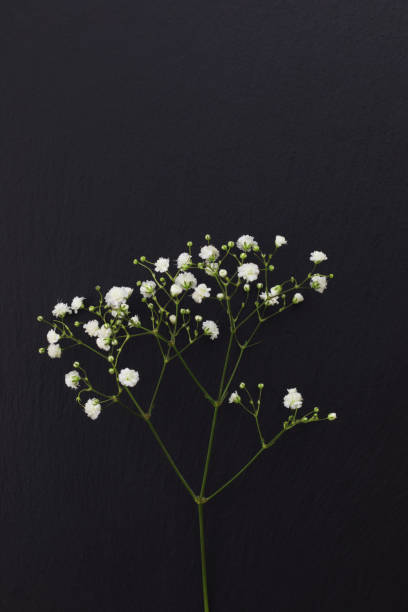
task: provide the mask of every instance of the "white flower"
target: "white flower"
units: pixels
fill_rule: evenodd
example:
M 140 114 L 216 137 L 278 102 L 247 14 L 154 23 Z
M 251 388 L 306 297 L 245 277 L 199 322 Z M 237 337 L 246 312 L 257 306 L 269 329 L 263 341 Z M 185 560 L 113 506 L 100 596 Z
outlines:
M 189 253 L 185 252 L 183 252 L 178 256 L 177 261 L 177 268 L 179 269 L 183 269 L 191 264 L 191 257 Z
M 119 378 L 119 382 L 124 386 L 131 387 L 133 387 L 138 383 L 139 379 L 139 375 L 138 371 L 136 371 L 133 369 L 125 368 L 120 371 L 118 378 Z
M 282 290 L 282 286 L 280 285 L 275 285 L 277 286 L 273 286 L 269 291 L 269 295 L 272 297 L 276 296 L 280 294 Z
M 71 310 L 67 304 L 63 302 L 58 302 L 60 303 L 57 303 L 52 311 L 53 316 L 58 318 L 62 317 L 66 314 L 71 314 Z
M 238 267 L 238 276 L 246 281 L 250 282 L 254 281 L 258 278 L 259 272 L 259 268 L 257 264 L 253 263 L 244 263 Z
M 60 345 L 55 343 L 50 343 L 47 349 L 47 352 L 50 358 L 60 358 L 62 353 Z
M 209 259 L 213 260 L 217 259 L 219 255 L 219 251 L 218 250 L 215 246 L 211 245 L 206 245 L 201 248 L 199 255 L 200 258 L 205 260 L 209 260 Z
M 275 240 L 275 246 L 278 248 L 282 246 L 287 244 L 287 241 L 285 237 L 280 235 L 276 235 Z
M 237 240 L 236 244 L 239 249 L 246 252 L 250 251 L 253 247 L 258 246 L 258 244 L 255 240 L 253 236 L 247 235 L 243 235 Z
M 74 370 L 72 371 L 71 371 L 65 375 L 65 383 L 69 388 L 76 389 L 78 388 L 80 379 L 80 375 L 78 371 Z
M 296 388 L 288 388 L 287 390 L 288 392 L 283 399 L 284 406 L 293 410 L 301 408 L 303 401 L 302 395 L 298 392 Z
M 144 298 L 150 298 L 154 296 L 156 290 L 156 286 L 155 282 L 151 280 L 143 281 L 140 287 L 140 292 Z
M 223 300 L 225 296 L 224 297 L 224 293 L 220 293 L 222 292 L 216 294 L 216 298 L 219 300 Z
M 310 280 L 310 287 L 316 291 L 322 294 L 327 287 L 327 280 L 325 276 L 317 275 L 313 275 Z
M 85 299 L 84 297 L 80 297 L 76 296 L 77 297 L 74 297 L 71 303 L 71 308 L 75 314 L 77 314 L 78 310 L 82 308 L 83 307 L 83 303 Z
M 134 290 L 128 287 L 122 287 L 114 286 L 105 294 L 105 301 L 108 306 L 114 309 L 117 309 L 125 303 Z
M 140 326 L 140 320 L 138 315 L 135 315 L 131 317 L 128 323 L 128 326 L 131 327 L 136 327 Z
M 110 337 L 112 333 L 112 329 L 108 326 L 107 328 L 105 324 L 98 330 L 98 337 L 101 338 L 105 339 Z
M 169 258 L 159 257 L 155 263 L 155 271 L 159 273 L 164 273 L 168 271 L 170 262 Z
M 85 403 L 84 410 L 88 417 L 92 419 L 92 420 L 96 420 L 100 414 L 101 410 L 101 404 L 100 404 L 98 399 L 96 398 L 91 398 Z
M 235 392 L 232 392 L 229 398 L 229 403 L 240 403 L 241 399 L 241 398 L 237 391 L 233 391 Z
M 336 419 L 337 418 L 337 414 L 334 412 L 328 414 L 327 419 L 331 421 Z
M 195 315 L 195 317 L 194 317 L 197 322 L 201 322 L 202 320 L 202 316 L 200 315 Z
M 50 329 L 47 334 L 47 340 L 50 344 L 54 344 L 58 342 L 61 336 L 52 329 Z
M 226 277 L 228 273 L 226 269 L 220 269 L 219 271 L 219 275 L 221 278 L 225 278 Z
M 83 327 L 84 330 L 88 335 L 92 337 L 96 337 L 98 335 L 99 329 L 99 324 L 97 320 L 93 319 L 84 324 Z
M 110 347 L 110 344 L 109 337 L 99 337 L 96 339 L 96 343 L 99 348 L 106 351 L 109 351 Z
M 310 261 L 311 261 L 316 264 L 320 263 L 328 259 L 326 254 L 324 252 L 315 250 L 317 251 L 313 251 L 310 255 Z
M 187 272 L 183 272 L 185 273 L 181 273 L 176 277 L 175 281 L 175 285 L 176 284 L 183 289 L 188 290 L 186 289 L 195 288 L 197 285 L 197 280 L 193 273 Z
M 271 293 L 271 289 L 268 293 L 264 292 L 260 294 L 260 298 L 264 301 L 266 306 L 270 306 L 275 305 L 279 303 L 279 298 L 272 294 Z
M 180 285 L 176 284 L 173 284 L 170 288 L 170 292 L 173 297 L 175 297 L 181 293 L 182 293 L 183 289 Z
M 295 293 L 292 299 L 292 301 L 295 305 L 296 304 L 300 303 L 304 301 L 304 298 L 302 294 L 300 293 Z
M 174 325 L 176 323 L 177 319 L 175 315 L 173 314 L 172 313 L 169 317 L 169 319 L 170 323 Z
M 129 305 L 127 304 L 123 304 L 118 308 L 113 308 L 111 309 L 111 313 L 112 317 L 117 318 L 115 317 L 122 318 L 128 314 L 129 309 Z
M 202 303 L 202 300 L 207 297 L 210 297 L 211 288 L 209 288 L 206 284 L 202 283 L 196 287 L 196 288 L 192 294 L 192 299 L 197 303 Z
M 207 320 L 202 323 L 202 327 L 204 331 L 205 334 L 209 336 L 211 340 L 213 340 L 217 338 L 219 334 L 219 329 L 217 325 L 214 321 L 208 320 Z
M 219 265 L 217 262 L 208 262 L 205 268 L 205 271 L 207 275 L 214 276 L 216 275 Z

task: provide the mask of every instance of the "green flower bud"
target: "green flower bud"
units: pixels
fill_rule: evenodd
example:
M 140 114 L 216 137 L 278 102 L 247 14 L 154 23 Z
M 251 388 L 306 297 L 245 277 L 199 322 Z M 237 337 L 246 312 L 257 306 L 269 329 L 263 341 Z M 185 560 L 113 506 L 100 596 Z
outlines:
M 146 261 L 146 257 L 145 256 L 141 256 L 140 259 L 141 262 L 145 262 Z
M 77 361 L 76 360 L 73 364 L 73 367 L 76 368 L 80 367 L 80 363 Z
M 244 389 L 246 385 L 244 384 L 246 383 L 242 382 L 239 384 L 239 388 Z
M 234 246 L 235 243 L 232 241 L 228 241 L 228 243 L 227 243 L 229 248 L 235 247 Z
M 113 361 L 114 363 L 114 358 L 111 354 L 108 358 L 108 361 L 112 363 Z
M 136 283 L 137 286 L 141 286 L 142 282 L 143 281 L 138 280 Z
M 260 248 L 258 245 L 256 245 L 252 247 L 254 252 L 259 252 Z
M 209 241 L 211 240 L 211 236 L 208 234 L 205 235 L 205 240 Z
M 100 285 L 96 285 L 95 288 L 96 291 L 100 291 L 101 289 Z
M 243 260 L 245 260 L 247 258 L 247 254 L 245 253 L 241 253 L 240 255 L 240 259 Z
M 74 324 L 75 327 L 78 327 L 82 324 L 78 321 L 75 321 Z
M 264 384 L 263 383 L 259 383 L 258 385 L 258 389 L 262 390 L 264 388 Z
M 221 247 L 221 250 L 226 251 L 227 249 L 227 245 L 223 244 Z
M 38 322 L 42 322 L 44 319 L 42 315 L 38 315 L 40 316 L 37 316 L 37 320 Z
M 113 375 L 115 372 L 114 368 L 109 368 L 108 373 L 109 371 L 109 374 Z
M 38 350 L 38 351 L 40 354 L 44 354 L 46 351 L 47 350 L 43 347 L 40 347 Z
M 316 413 L 320 412 L 319 411 L 319 408 L 318 407 L 314 407 L 313 411 Z
M 275 269 L 274 264 L 273 266 L 272 264 L 268 266 L 268 270 L 271 271 L 273 271 Z
M 258 289 L 261 289 L 263 287 L 263 283 L 259 282 L 260 283 L 256 283 L 258 284 L 256 285 Z
M 95 310 L 95 306 L 91 306 L 93 305 L 89 306 L 88 310 L 91 312 L 93 312 Z
M 191 248 L 193 246 L 193 242 L 192 241 L 188 241 L 187 243 L 187 247 Z
M 136 265 L 138 264 L 138 261 L 136 257 L 133 261 L 133 264 Z
M 329 278 L 331 279 L 334 278 L 334 274 L 330 273 L 332 274 L 329 274 Z
M 304 417 L 300 420 L 304 423 L 308 422 L 308 418 L 306 417 Z

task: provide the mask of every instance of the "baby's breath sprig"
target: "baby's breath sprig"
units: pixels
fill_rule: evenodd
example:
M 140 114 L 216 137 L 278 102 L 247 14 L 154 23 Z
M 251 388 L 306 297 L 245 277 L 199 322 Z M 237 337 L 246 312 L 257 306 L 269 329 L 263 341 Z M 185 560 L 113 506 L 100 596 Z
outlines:
M 65 385 L 76 392 L 76 402 L 91 420 L 96 421 L 105 410 L 121 406 L 144 421 L 186 491 L 198 507 L 204 612 L 209 612 L 204 531 L 203 506 L 227 488 L 251 466 L 259 456 L 273 446 L 283 435 L 298 425 L 337 419 L 334 411 L 321 418 L 319 408 L 303 413 L 303 395 L 294 387 L 288 388 L 283 398 L 284 407 L 290 411 L 278 432 L 270 438 L 261 428 L 260 409 L 264 400 L 264 383 L 258 383 L 256 395 L 252 393 L 245 382 L 240 382 L 235 391 L 231 390 L 246 352 L 258 344 L 256 337 L 262 326 L 274 317 L 303 302 L 305 290 L 323 294 L 334 274 L 322 273 L 316 269 L 328 258 L 321 250 L 310 253 L 311 270 L 299 282 L 294 275 L 284 280 L 277 277 L 275 257 L 288 240 L 277 234 L 270 249 L 262 250 L 253 236 L 243 235 L 235 241 L 230 240 L 217 247 L 206 233 L 203 244 L 194 254 L 192 241 L 186 242 L 186 249 L 174 259 L 162 256 L 154 261 L 143 255 L 132 260 L 142 273 L 134 288 L 125 286 L 114 286 L 104 294 L 99 284 L 95 288 L 97 297 L 95 305 L 76 295 L 70 303 L 60 301 L 53 307 L 51 320 L 38 316 L 38 321 L 48 326 L 47 347 L 40 347 L 38 353 L 61 359 L 63 352 L 73 347 L 87 349 L 104 362 L 112 382 L 110 389 L 101 390 L 94 387 L 84 367 L 77 360 L 65 377 Z M 213 411 L 200 488 L 194 490 L 176 463 L 153 423 L 162 383 L 172 361 L 179 361 Z M 259 447 L 243 467 L 211 493 L 206 490 L 214 442 L 214 436 L 219 412 L 227 403 L 239 405 L 254 421 Z M 144 406 L 138 398 L 136 388 L 141 378 L 139 370 L 122 363 L 124 346 L 140 337 L 152 336 L 162 361 L 150 399 Z M 228 338 L 226 351 L 223 355 L 218 386 L 211 390 L 204 385 L 188 361 L 187 352 L 195 344 L 217 340 L 226 333 Z M 205 315 L 206 303 L 218 306 L 220 315 L 214 320 Z M 136 294 L 140 297 L 136 313 L 130 303 Z

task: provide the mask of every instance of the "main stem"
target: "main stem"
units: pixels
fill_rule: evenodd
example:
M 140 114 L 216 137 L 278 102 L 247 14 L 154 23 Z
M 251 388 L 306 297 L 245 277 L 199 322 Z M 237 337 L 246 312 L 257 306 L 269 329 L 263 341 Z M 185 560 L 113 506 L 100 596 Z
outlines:
M 200 539 L 201 561 L 202 577 L 203 599 L 204 608 L 204 612 L 209 612 L 208 590 L 207 581 L 206 559 L 205 548 L 204 526 L 203 511 L 203 504 L 199 502 L 198 507 L 199 525 Z

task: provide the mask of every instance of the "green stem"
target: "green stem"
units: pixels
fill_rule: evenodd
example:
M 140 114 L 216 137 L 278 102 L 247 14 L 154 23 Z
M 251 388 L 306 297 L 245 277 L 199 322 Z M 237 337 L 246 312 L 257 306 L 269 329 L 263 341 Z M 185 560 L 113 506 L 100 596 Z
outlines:
M 205 550 L 204 524 L 203 515 L 203 504 L 199 502 L 198 507 L 199 524 L 200 540 L 201 560 L 202 578 L 203 600 L 204 612 L 209 612 L 208 590 L 207 583 L 206 557 Z
M 126 387 L 126 391 L 134 404 L 137 408 L 140 414 L 147 424 L 152 433 L 159 445 L 167 459 L 182 483 L 195 502 L 196 500 L 196 495 L 192 489 L 189 485 L 177 466 L 173 459 L 159 435 L 157 431 L 149 419 L 149 415 L 145 413 L 139 404 L 136 400 L 128 387 Z
M 219 406 L 217 402 L 214 408 L 209 440 L 207 451 L 206 459 L 204 469 L 202 482 L 200 492 L 200 496 L 204 496 L 206 482 L 207 480 L 209 466 L 211 455 L 214 438 L 216 422 L 219 408 Z
M 257 459 L 264 450 L 265 449 L 261 447 L 257 452 L 244 467 L 225 483 L 218 489 L 216 491 L 206 498 L 208 502 L 209 501 L 217 495 L 228 486 L 244 472 L 248 469 L 253 462 Z

